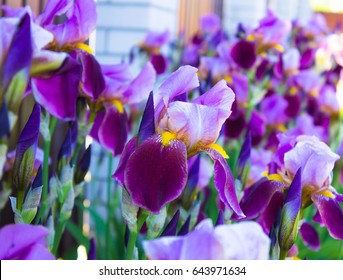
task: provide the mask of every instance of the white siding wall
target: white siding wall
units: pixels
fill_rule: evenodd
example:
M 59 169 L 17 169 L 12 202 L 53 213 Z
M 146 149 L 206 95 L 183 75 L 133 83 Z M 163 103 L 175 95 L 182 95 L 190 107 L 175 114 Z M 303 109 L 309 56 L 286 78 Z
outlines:
M 149 30 L 162 31 L 169 29 L 173 35 L 177 29 L 178 0 L 98 0 L 97 6 L 98 16 L 98 21 L 96 39 L 96 57 L 102 63 L 117 63 L 129 53 L 131 47 L 135 44 L 141 41 Z

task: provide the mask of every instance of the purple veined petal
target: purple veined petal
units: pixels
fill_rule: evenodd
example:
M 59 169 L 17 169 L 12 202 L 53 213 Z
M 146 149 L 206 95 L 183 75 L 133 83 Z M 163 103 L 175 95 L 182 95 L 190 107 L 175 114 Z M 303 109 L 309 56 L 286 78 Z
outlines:
M 155 70 L 157 75 L 160 75 L 166 72 L 167 68 L 168 62 L 164 56 L 160 54 L 152 54 L 150 61 L 153 66 Z
M 164 107 L 168 106 L 169 102 L 179 95 L 189 91 L 199 86 L 199 81 L 196 73 L 197 73 L 198 69 L 194 67 L 186 65 L 181 67 L 176 71 L 174 72 L 162 83 L 157 92 L 156 99 L 154 100 L 155 106 L 155 121 L 158 121 L 160 114 Z
M 119 112 L 116 106 L 109 104 L 105 104 L 105 114 L 101 124 L 99 128 L 98 133 L 99 142 L 107 149 L 112 152 L 113 156 L 119 155 L 123 151 L 125 143 L 127 139 L 128 128 L 127 125 L 127 117 L 126 112 Z
M 34 52 L 31 63 L 30 73 L 31 77 L 35 77 L 48 72 L 56 70 L 62 66 L 64 62 L 67 58 L 67 54 L 62 52 L 60 53 L 47 50 L 42 50 L 40 51 Z
M 105 110 L 104 110 L 97 113 L 95 118 L 91 129 L 89 135 L 98 142 L 100 143 L 99 134 L 99 130 L 102 123 L 104 119 L 105 115 Z
M 242 199 L 240 203 L 241 208 L 245 215 L 246 215 L 246 219 L 254 219 L 263 213 L 264 213 L 276 193 L 281 193 L 288 186 L 284 183 L 279 181 L 271 181 L 264 179 L 262 179 L 247 189 L 245 191 Z M 239 220 L 239 217 L 233 213 L 232 219 Z
M 115 172 L 112 177 L 113 178 L 117 180 L 120 184 L 121 186 L 125 186 L 124 178 L 125 176 L 125 171 L 128 160 L 131 155 L 135 150 L 137 146 L 137 136 L 135 136 L 127 142 L 121 155 L 119 163 L 117 168 Z
M 160 236 L 162 237 L 165 236 L 176 236 L 178 225 L 179 220 L 180 216 L 180 212 L 181 211 L 177 210 L 173 217 L 168 224 L 161 234 Z
M 256 47 L 255 42 L 251 42 L 244 40 L 239 40 L 239 41 L 235 43 L 232 47 L 231 52 L 231 56 L 234 62 L 242 68 L 247 70 L 251 68 L 255 64 L 257 56 L 256 55 Z
M 137 147 L 128 159 L 126 165 L 124 177 L 124 184 L 130 195 L 134 204 L 151 212 L 157 214 L 163 206 L 177 198 L 182 192 L 186 184 L 187 178 L 187 154 L 186 147 L 181 141 L 173 140 L 165 147 L 162 143 L 161 135 L 155 135 L 145 140 L 141 145 Z
M 231 171 L 226 161 L 222 155 L 218 152 L 213 149 L 205 149 L 204 151 L 209 155 L 214 162 L 214 182 L 215 186 L 218 191 L 220 200 L 231 210 L 240 218 L 244 218 L 245 216 L 239 204 L 235 188 L 234 179 Z
M 168 131 L 176 134 L 178 139 L 183 139 L 189 153 L 192 154 L 196 153 L 199 149 L 204 148 L 216 142 L 221 130 L 222 125 L 229 116 L 229 111 L 225 111 L 217 108 L 198 104 L 177 101 L 170 103 L 170 104 L 163 118 L 158 122 L 157 131 Z
M 75 0 L 72 7 L 67 12 L 67 18 L 66 22 L 57 25 L 53 24 L 49 24 L 45 26 L 46 29 L 53 33 L 55 38 L 57 42 L 60 47 L 66 44 L 70 44 L 82 42 L 86 41 L 93 30 L 95 29 L 96 25 L 97 16 L 96 11 L 96 2 L 93 0 Z
M 150 260 L 180 260 L 184 237 L 183 236 L 173 237 L 175 236 L 171 237 L 165 237 L 151 240 L 147 241 L 143 241 L 143 246 L 145 253 Z
M 79 91 L 79 83 L 81 79 L 81 67 L 75 60 L 70 57 L 69 56 L 57 74 L 46 78 L 33 78 L 31 83 L 33 94 L 37 102 L 43 106 L 49 113 L 58 118 L 66 121 L 75 120 L 76 118 L 76 104 Z
M 43 247 L 33 248 L 38 245 L 42 246 L 46 243 L 45 238 L 48 234 L 47 229 L 41 226 L 36 226 L 24 224 L 11 224 L 4 227 L 0 229 L 0 240 L 2 245 L 0 248 L 0 260 L 11 259 L 29 259 L 33 257 L 36 259 L 53 259 L 52 254 L 48 250 L 45 244 L 45 251 Z M 27 251 L 31 251 L 31 253 L 27 254 Z
M 72 8 L 73 4 L 73 0 L 49 0 L 46 5 L 44 10 L 37 18 L 37 22 L 42 26 L 48 25 L 53 23 L 56 16 L 58 16 L 62 15 Z
M 136 78 L 133 80 L 131 82 L 127 87 L 127 89 L 123 92 L 123 96 L 122 101 L 125 104 L 131 104 L 138 103 L 144 101 L 148 98 L 149 94 L 152 90 L 156 79 L 156 73 L 151 63 L 147 63 Z
M 80 51 L 79 56 L 80 60 L 83 67 L 82 76 L 82 88 L 85 94 L 93 100 L 91 101 L 96 101 L 105 89 L 105 80 L 101 70 L 100 64 L 97 61 L 94 56 L 84 51 Z
M 27 13 L 20 19 L 19 25 L 10 45 L 2 69 L 2 82 L 6 87 L 14 76 L 14 75 L 23 69 L 28 68 L 30 64 L 32 56 L 31 37 L 31 30 L 30 17 Z
M 330 234 L 333 238 L 343 240 L 343 211 L 339 203 L 335 199 L 319 194 L 313 194 L 311 197 L 320 215 L 322 222 L 327 228 Z
M 143 114 L 141 123 L 140 124 L 138 135 L 138 144 L 142 143 L 143 141 L 151 136 L 155 133 L 154 109 L 153 96 L 153 92 L 151 92 L 147 101 L 145 109 Z
M 266 234 L 270 234 L 273 226 L 276 222 L 279 214 L 284 204 L 284 196 L 282 192 L 277 190 L 271 198 L 268 204 L 264 210 L 259 217 L 257 221 L 261 226 Z
M 221 80 L 213 86 L 210 90 L 199 97 L 193 100 L 192 103 L 197 104 L 205 105 L 206 106 L 213 107 L 217 108 L 221 110 L 226 114 L 227 118 L 229 117 L 231 113 L 231 109 L 232 105 L 235 100 L 235 95 L 233 91 L 228 87 L 226 82 L 225 80 Z
M 318 233 L 314 227 L 309 223 L 305 221 L 304 221 L 301 226 L 299 230 L 299 232 L 306 246 L 310 247 L 313 251 L 318 251 L 320 247 L 320 242 Z
M 312 219 L 313 222 L 317 222 L 321 227 L 325 226 L 321 218 L 319 211 L 317 210 L 315 214 Z

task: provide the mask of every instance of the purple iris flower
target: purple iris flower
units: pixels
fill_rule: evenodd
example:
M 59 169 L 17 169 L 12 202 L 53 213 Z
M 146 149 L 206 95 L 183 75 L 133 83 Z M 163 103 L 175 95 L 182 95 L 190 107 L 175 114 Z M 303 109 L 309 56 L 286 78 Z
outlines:
M 55 259 L 48 249 L 46 243 L 45 239 L 49 233 L 47 229 L 41 226 L 36 226 L 24 224 L 11 224 L 4 227 L 0 229 L 0 243 L 2 244 L 0 248 L 0 260 L 51 260 Z
M 268 172 L 268 165 L 272 160 L 272 152 L 267 150 L 259 149 L 260 150 L 254 149 L 252 149 L 251 154 L 251 165 L 249 175 L 249 184 L 252 184 L 263 178 L 266 172 Z
M 142 102 L 144 100 L 146 100 L 154 85 L 156 74 L 152 65 L 149 62 L 134 79 L 132 73 L 127 64 L 109 65 L 101 65 L 101 72 L 104 77 L 105 84 L 103 90 L 95 102 L 104 108 L 98 112 L 94 120 L 90 135 L 107 149 L 112 152 L 114 156 L 121 153 L 127 140 L 128 122 L 127 114 L 124 108 L 124 105 L 130 105 Z
M 160 85 L 155 98 L 154 111 L 150 103 L 149 108 L 151 134 L 140 140 L 135 137 L 128 142 L 123 153 L 117 170 L 114 176 L 128 191 L 134 204 L 157 214 L 163 206 L 180 196 L 185 187 L 188 175 L 187 158 L 204 151 L 214 160 L 214 181 L 220 197 L 224 204 L 240 216 L 244 216 L 239 206 L 235 190 L 233 176 L 225 160 L 226 154 L 222 147 L 216 144 L 222 125 L 230 115 L 235 96 L 224 80 L 219 82 L 207 92 L 190 102 L 176 101 L 185 93 L 199 86 L 196 68 L 189 66 L 182 66 Z
M 95 30 L 97 17 L 96 10 L 96 4 L 94 0 L 49 0 L 46 5 L 42 14 L 38 16 L 36 22 L 54 35 L 55 42 L 58 48 L 67 48 L 72 45 L 76 46 L 85 42 L 89 37 L 91 33 Z M 56 18 L 59 16 L 64 16 L 64 21 L 56 24 Z
M 309 70 L 303 70 L 294 76 L 294 80 L 298 87 L 300 88 L 307 94 L 317 97 L 320 89 L 321 84 L 321 80 L 319 75 L 312 69 L 307 69 Z
M 213 227 L 211 220 L 207 219 L 201 222 L 193 231 L 183 236 L 173 236 L 163 237 L 148 241 L 143 241 L 143 247 L 148 258 L 154 260 L 265 260 L 269 259 L 269 254 L 270 240 L 257 223 L 252 221 L 229 225 L 220 225 Z
M 321 220 L 328 229 L 331 236 L 337 239 L 343 239 L 343 210 L 338 202 L 342 201 L 342 196 L 337 193 L 334 188 L 330 186 L 332 178 L 331 174 L 335 163 L 340 157 L 336 154 L 323 142 L 319 141 L 319 139 L 313 136 L 299 136 L 297 139 L 297 143 L 293 149 L 286 153 L 284 158 L 286 171 L 289 177 L 293 177 L 298 167 L 302 167 L 302 180 L 301 180 L 303 191 L 302 205 L 305 207 L 313 202 L 318 210 Z
M 283 20 L 278 17 L 270 10 L 269 10 L 266 16 L 260 20 L 258 28 L 257 26 L 247 38 L 252 40 L 256 39 L 258 43 L 258 53 L 264 52 L 270 48 L 275 48 L 281 50 L 283 48 L 279 45 L 286 39 L 289 34 L 291 30 L 291 24 L 288 20 Z

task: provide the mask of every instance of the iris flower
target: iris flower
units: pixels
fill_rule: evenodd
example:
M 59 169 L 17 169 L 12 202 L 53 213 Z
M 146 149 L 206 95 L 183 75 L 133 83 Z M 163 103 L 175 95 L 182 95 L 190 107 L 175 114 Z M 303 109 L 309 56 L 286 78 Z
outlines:
M 214 181 L 220 198 L 227 207 L 243 218 L 244 215 L 239 206 L 235 190 L 234 181 L 231 171 L 226 162 L 227 154 L 221 146 L 216 144 L 222 125 L 230 115 L 235 96 L 224 80 L 219 82 L 207 92 L 190 102 L 186 102 L 186 93 L 200 85 L 196 74 L 197 69 L 190 66 L 182 66 L 160 85 L 155 97 L 155 106 L 153 106 L 152 97 L 149 98 L 139 134 L 128 142 L 124 150 L 117 170 L 114 176 L 128 191 L 134 204 L 148 210 L 153 213 L 158 213 L 163 206 L 179 197 L 185 188 L 188 176 L 187 159 L 200 152 L 206 152 L 214 162 Z

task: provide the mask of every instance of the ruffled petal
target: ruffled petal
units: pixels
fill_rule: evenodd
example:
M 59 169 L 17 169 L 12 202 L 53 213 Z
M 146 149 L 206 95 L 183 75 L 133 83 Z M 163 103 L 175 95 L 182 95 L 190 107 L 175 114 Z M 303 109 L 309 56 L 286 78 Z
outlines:
M 157 92 L 156 99 L 154 100 L 155 106 L 155 121 L 158 121 L 160 114 L 164 107 L 168 106 L 169 102 L 179 95 L 189 91 L 199 86 L 199 81 L 196 73 L 197 73 L 198 69 L 191 66 L 188 65 L 180 67 L 177 71 L 174 72 L 162 83 Z
M 186 184 L 187 178 L 187 154 L 185 145 L 181 141 L 173 140 L 166 146 L 162 145 L 161 135 L 156 135 L 147 139 L 132 153 L 127 162 L 125 172 L 124 184 L 135 204 L 157 214 L 163 206 L 177 198 L 182 192 Z

